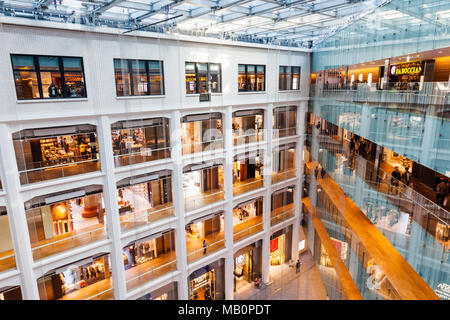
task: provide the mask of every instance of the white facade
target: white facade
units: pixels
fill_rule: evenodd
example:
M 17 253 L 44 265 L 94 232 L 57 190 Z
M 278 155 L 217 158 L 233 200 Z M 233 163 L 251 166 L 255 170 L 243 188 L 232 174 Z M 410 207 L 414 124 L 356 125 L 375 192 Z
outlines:
M 308 51 L 212 40 L 208 43 L 201 39 L 138 32 L 123 35 L 115 29 L 70 26 L 73 30 L 61 29 L 64 25 L 47 22 L 13 22 L 2 16 L 0 23 L 0 89 L 0 176 L 4 188 L 0 192 L 0 205 L 7 208 L 17 268 L 0 273 L 0 287 L 20 285 L 24 299 L 39 299 L 36 279 L 53 269 L 102 252 L 110 253 L 115 299 L 135 299 L 170 282 L 178 281 L 178 299 L 188 299 L 187 277 L 194 270 L 225 257 L 225 294 L 227 299 L 233 299 L 233 253 L 249 244 L 263 239 L 262 267 L 263 281 L 269 281 L 268 266 L 270 234 L 293 223 L 293 253 L 297 247 L 301 208 L 300 197 L 302 178 L 303 124 L 309 93 L 310 55 Z M 106 211 L 106 222 L 108 238 L 40 259 L 33 262 L 23 202 L 38 196 L 94 184 L 102 185 Z M 20 185 L 17 165 L 12 140 L 12 133 L 25 129 L 54 127 L 75 124 L 94 124 L 97 128 L 101 171 L 24 185 Z M 10 54 L 70 56 L 83 58 L 87 98 L 19 101 L 16 97 Z M 172 170 L 172 177 L 175 218 L 163 220 L 125 233 L 120 231 L 116 191 L 116 182 L 126 177 L 157 171 L 163 169 Z M 170 120 L 171 138 L 171 158 L 121 167 L 114 167 L 111 140 L 111 124 L 117 121 L 167 116 Z M 169 273 L 131 291 L 126 290 L 121 251 L 128 242 L 171 228 L 176 229 L 177 271 Z M 225 173 L 224 182 L 225 200 L 185 213 L 183 204 L 182 169 L 185 165 L 209 159 L 222 159 Z M 161 96 L 116 97 L 113 58 L 155 60 L 163 60 L 165 94 Z M 221 111 L 225 141 L 224 149 L 185 156 L 181 155 L 180 120 L 184 115 Z M 187 265 L 186 257 L 185 223 L 218 210 L 225 210 L 225 248 Z M 264 150 L 265 167 L 268 172 L 264 179 L 264 187 L 233 197 L 231 164 L 234 154 L 257 149 Z M 213 93 L 210 102 L 199 102 L 199 94 L 187 95 L 185 88 L 185 61 L 222 63 L 222 93 Z M 232 210 L 236 204 L 264 195 L 264 230 L 238 242 L 233 243 Z M 233 111 L 256 108 L 265 110 L 264 125 L 266 140 L 249 145 L 232 146 L 231 120 Z M 271 185 L 270 180 L 271 157 L 273 145 L 296 142 L 296 177 Z M 275 226 L 270 227 L 270 195 L 276 190 L 291 185 L 296 185 L 295 216 Z M 278 140 L 266 139 L 272 136 L 272 113 L 274 107 L 297 105 L 297 135 Z M 265 81 L 267 91 L 238 93 L 238 64 L 260 64 L 266 66 Z M 278 91 L 279 65 L 301 66 L 301 91 Z

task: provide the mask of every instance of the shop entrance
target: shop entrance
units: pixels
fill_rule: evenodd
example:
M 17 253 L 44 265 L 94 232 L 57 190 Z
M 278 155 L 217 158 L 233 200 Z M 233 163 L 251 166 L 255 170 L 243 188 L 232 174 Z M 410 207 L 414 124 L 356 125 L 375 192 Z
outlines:
M 215 269 L 213 269 L 197 277 L 190 281 L 190 300 L 215 300 Z
M 283 233 L 282 235 L 278 237 L 271 240 L 270 243 L 270 264 L 271 266 L 284 264 L 285 260 L 285 236 Z
M 247 252 L 236 256 L 235 255 L 234 282 L 235 291 L 237 291 L 249 283 L 253 282 L 253 251 L 251 250 Z

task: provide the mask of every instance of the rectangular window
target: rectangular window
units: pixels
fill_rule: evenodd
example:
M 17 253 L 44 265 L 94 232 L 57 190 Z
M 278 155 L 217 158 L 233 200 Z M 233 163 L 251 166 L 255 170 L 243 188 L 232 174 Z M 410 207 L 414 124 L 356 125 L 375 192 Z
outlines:
M 74 98 L 86 97 L 85 81 L 82 58 L 72 57 L 46 56 L 18 55 L 12 54 L 11 58 L 16 89 L 17 96 L 18 100 L 37 99 Z
M 242 92 L 257 91 L 265 91 L 265 65 L 246 65 L 238 64 L 238 91 Z
M 283 66 L 279 66 L 279 89 L 280 91 L 287 90 L 299 90 L 300 88 L 300 67 Z
M 117 96 L 133 96 L 156 95 L 164 95 L 164 90 L 163 61 L 126 59 L 114 59 L 114 67 L 116 86 L 116 90 Z
M 185 62 L 185 70 L 186 92 L 187 94 L 206 93 L 210 92 L 221 93 L 221 64 L 213 63 L 205 63 Z

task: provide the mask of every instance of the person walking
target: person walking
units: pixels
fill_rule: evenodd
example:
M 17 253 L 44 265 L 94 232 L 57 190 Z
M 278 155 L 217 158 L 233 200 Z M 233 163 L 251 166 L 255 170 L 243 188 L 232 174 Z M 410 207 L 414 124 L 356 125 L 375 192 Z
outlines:
M 409 166 L 406 166 L 405 171 L 402 176 L 403 179 L 406 185 L 409 186 L 411 181 L 411 173 L 409 171 Z
M 392 170 L 391 177 L 392 175 L 391 182 L 391 186 L 393 186 L 395 191 L 396 191 L 395 194 L 399 193 L 398 192 L 399 182 L 401 178 L 401 173 L 398 166 L 395 166 L 395 168 L 393 172 Z
M 326 172 L 324 168 L 322 167 L 320 172 L 321 176 L 322 180 L 323 179 Z
M 203 247 L 204 251 L 203 249 L 203 254 L 206 254 L 207 250 L 207 244 L 205 240 L 203 240 Z
M 444 178 L 441 177 L 440 179 L 440 183 L 437 185 L 436 190 L 437 192 L 436 197 L 436 201 L 439 206 L 443 206 L 444 205 L 444 201 L 448 192 L 446 182 L 445 184 Z
M 301 264 L 300 260 L 298 259 L 296 263 L 296 273 L 299 273 L 300 272 L 300 268 Z
M 319 166 L 316 166 L 315 171 L 314 169 L 315 178 L 317 179 L 319 172 Z

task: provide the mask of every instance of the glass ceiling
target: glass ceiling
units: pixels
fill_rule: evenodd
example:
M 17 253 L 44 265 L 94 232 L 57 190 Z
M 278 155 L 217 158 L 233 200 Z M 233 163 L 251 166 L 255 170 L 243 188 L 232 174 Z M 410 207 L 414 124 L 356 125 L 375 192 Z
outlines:
M 138 30 L 168 33 L 174 33 L 268 44 L 310 48 L 315 46 L 341 29 L 390 1 L 386 0 L 0 0 L 0 14 L 7 16 L 43 20 L 121 28 L 128 33 Z

